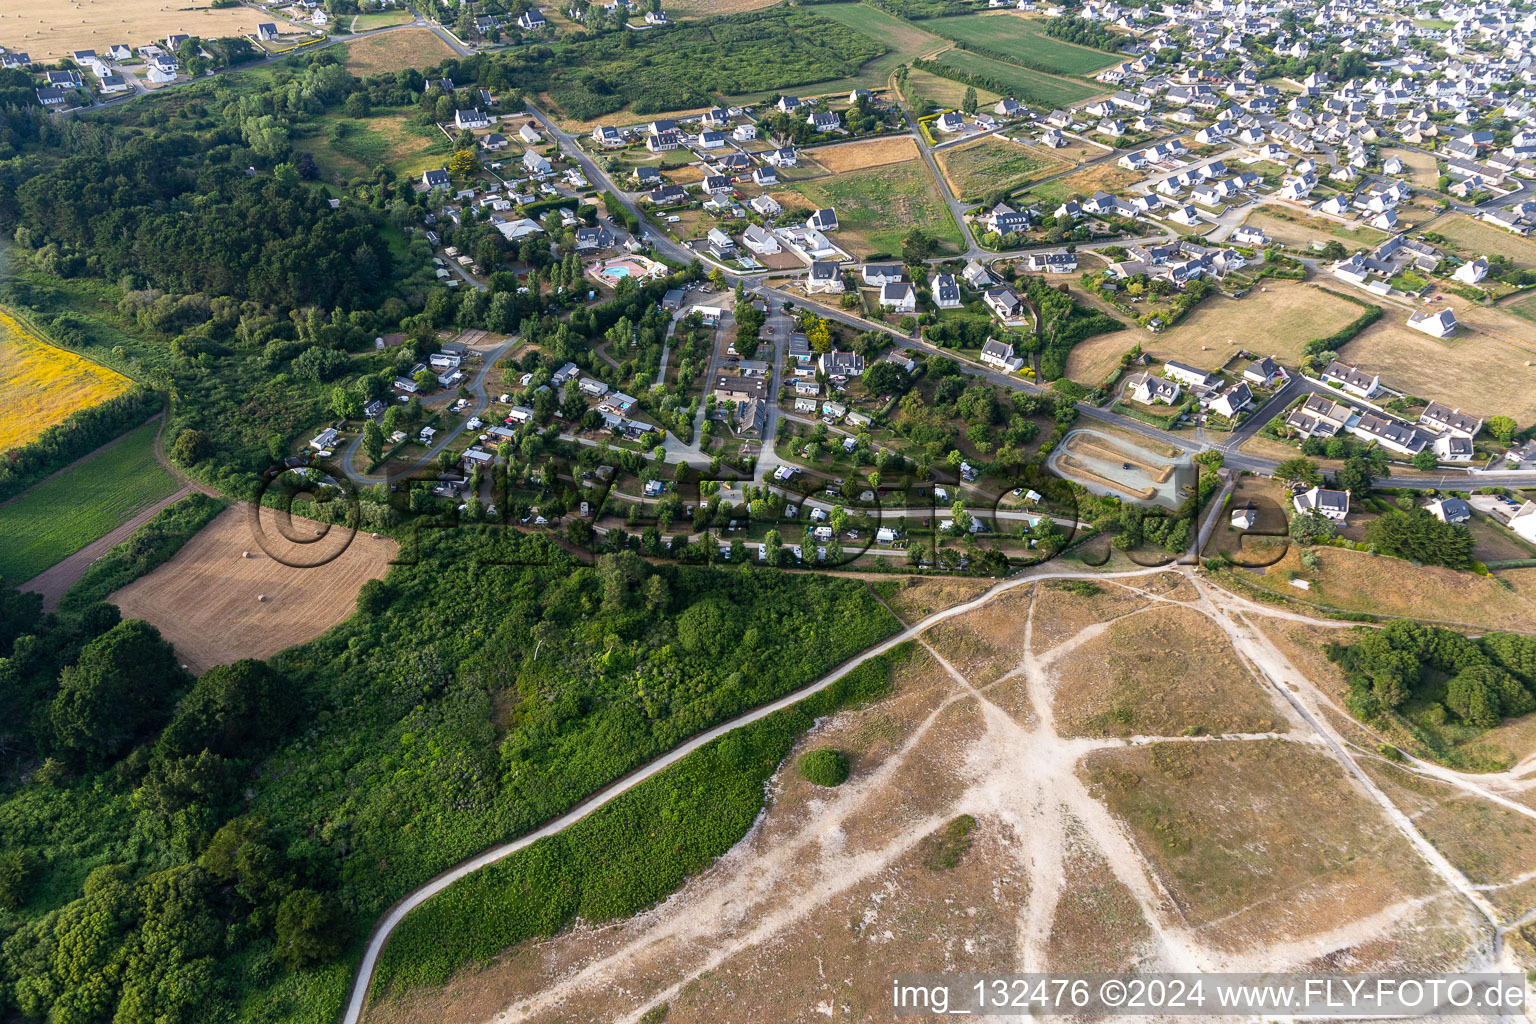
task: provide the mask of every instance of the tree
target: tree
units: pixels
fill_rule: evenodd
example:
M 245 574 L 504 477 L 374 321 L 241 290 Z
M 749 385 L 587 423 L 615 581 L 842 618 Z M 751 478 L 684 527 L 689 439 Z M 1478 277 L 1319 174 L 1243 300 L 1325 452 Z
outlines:
M 1335 521 L 1314 510 L 1309 510 L 1304 513 L 1298 513 L 1292 517 L 1289 526 L 1289 532 L 1292 538 L 1304 543 L 1329 539 L 1337 535 L 1338 527 Z
M 433 384 L 436 383 L 436 375 L 429 369 L 425 368 L 416 372 L 413 377 L 414 382 L 422 389 L 430 389 Z
M 722 270 L 718 268 L 713 268 L 709 273 L 708 278 L 715 289 L 721 291 L 725 291 L 728 287 L 728 282 Z
M 1274 479 L 1286 482 L 1299 482 L 1309 487 L 1321 484 L 1322 477 L 1315 464 L 1309 459 L 1297 456 L 1284 460 L 1277 465 L 1273 474 Z
M 376 463 L 382 458 L 384 439 L 384 435 L 378 424 L 370 419 L 363 427 L 361 446 L 364 452 L 371 462 Z
M 172 459 L 179 465 L 188 467 L 196 464 L 211 454 L 212 446 L 206 434 L 199 430 L 189 428 L 181 431 L 172 446 L 170 453 Z
M 1435 469 L 1438 463 L 1437 457 L 1431 448 L 1425 448 L 1416 454 L 1412 460 L 1414 467 L 1422 471 L 1429 471 Z
M 1371 462 L 1359 455 L 1347 459 L 1342 467 L 1335 474 L 1335 484 L 1338 489 L 1348 491 L 1354 498 L 1361 498 L 1369 492 L 1374 482 Z
M 479 172 L 480 168 L 480 161 L 474 149 L 459 149 L 454 152 L 449 159 L 447 168 L 451 176 L 459 180 L 466 180 Z
M 902 387 L 905 377 L 904 373 L 896 364 L 881 360 L 873 363 L 866 368 L 862 377 L 864 386 L 869 395 L 881 395 L 892 394 Z
M 1410 511 L 1392 510 L 1369 523 L 1366 532 L 1367 540 L 1382 553 L 1426 564 L 1436 564 L 1461 569 L 1470 564 L 1473 545 L 1472 537 L 1466 526 L 1444 523 L 1424 508 L 1415 508 Z
M 978 101 L 977 93 L 974 87 L 968 86 L 963 96 L 961 105 L 961 109 L 964 113 L 974 115 L 977 109 Z
M 362 397 L 356 390 L 338 386 L 332 390 L 331 405 L 332 412 L 337 416 L 343 419 L 356 419 L 361 417 L 363 408 Z
M 1513 418 L 1503 415 L 1489 417 L 1485 424 L 1485 429 L 1500 442 L 1509 443 L 1512 439 L 1519 426 Z
M 339 903 L 333 895 L 300 888 L 286 896 L 278 908 L 275 925 L 278 956 L 291 967 L 296 968 L 335 959 L 342 950 L 346 938 L 347 918 Z
M 819 317 L 811 316 L 805 320 L 804 329 L 808 342 L 816 353 L 826 353 L 832 350 L 832 342 L 830 328 L 827 322 Z
M 48 713 L 56 746 L 90 757 L 105 757 L 117 753 L 144 730 L 164 717 L 176 695 L 189 680 L 178 664 L 173 650 L 150 624 L 139 620 L 124 620 L 86 645 L 76 663 L 63 669 L 58 691 Z
M 906 264 L 916 264 L 921 263 L 932 257 L 936 249 L 936 241 L 918 229 L 914 228 L 903 240 L 902 245 L 903 259 Z

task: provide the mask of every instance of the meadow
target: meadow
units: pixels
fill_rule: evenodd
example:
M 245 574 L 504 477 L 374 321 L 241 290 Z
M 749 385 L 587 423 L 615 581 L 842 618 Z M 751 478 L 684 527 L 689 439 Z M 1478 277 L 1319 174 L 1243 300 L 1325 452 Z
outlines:
M 1536 268 L 1536 242 L 1462 214 L 1452 213 L 1443 216 L 1424 226 L 1425 231 L 1437 233 L 1467 256 L 1484 255 L 1503 255 L 1515 265 L 1526 269 Z
M 911 69 L 908 74 L 904 90 L 909 103 L 918 114 L 960 108 L 968 87 L 963 83 L 921 70 Z M 998 94 L 978 88 L 976 92 L 980 109 L 988 109 L 1002 97 Z
M 1085 83 L 1078 83 L 988 58 L 960 49 L 953 49 L 939 55 L 934 60 L 941 66 L 965 74 L 977 76 L 1006 90 L 1014 98 L 1027 105 L 1049 108 L 1063 107 L 1105 91 L 1102 87 Z
M 400 30 L 369 37 L 346 44 L 344 66 L 356 76 L 392 73 L 403 68 L 423 68 L 433 66 L 455 55 L 448 45 L 426 28 L 405 28 Z
M 0 311 L 0 452 L 25 445 L 49 427 L 64 420 L 77 411 L 127 391 L 132 383 L 120 374 L 50 344 L 4 311 Z
M 860 3 L 821 5 L 814 8 L 817 14 L 854 30 L 885 47 L 886 52 L 866 62 L 852 78 L 817 86 L 816 93 L 824 94 L 861 88 L 885 88 L 894 69 L 913 58 L 942 49 L 947 45 L 945 40 L 913 24 L 894 17 L 876 8 Z
M 359 14 L 355 16 L 351 24 L 352 31 L 360 32 L 409 23 L 413 21 L 414 17 L 410 12 L 401 10 Z
M 1015 142 L 989 137 L 972 144 L 940 150 L 937 157 L 952 190 L 957 197 L 978 198 L 993 191 L 1018 188 L 1034 180 L 1068 169 L 1071 165 L 1056 158 L 1043 148 L 1026 147 Z
M 349 177 L 354 174 L 367 173 L 380 166 L 388 166 L 402 177 L 418 177 L 423 171 L 444 166 L 451 149 L 451 142 L 434 129 L 410 124 L 403 114 L 376 115 L 365 119 L 357 119 L 330 113 L 314 122 L 315 135 L 306 138 L 296 146 L 311 151 L 322 171 L 328 176 Z
M 980 14 L 945 18 L 939 23 L 945 36 L 961 44 L 980 47 L 1019 58 L 1024 63 L 1037 70 L 1069 75 L 1091 75 L 1116 62 L 1115 55 L 1058 40 L 1041 32 L 1038 21 L 1008 13 Z
M 1424 396 L 1484 417 L 1502 414 L 1514 417 L 1523 428 L 1536 421 L 1536 368 L 1531 367 L 1532 353 L 1487 334 L 1461 329 L 1451 339 L 1437 339 L 1406 326 L 1407 313 L 1394 309 L 1339 350 L 1340 358 L 1368 373 L 1379 374 L 1387 386 L 1412 392 L 1423 390 Z M 1434 367 L 1431 377 L 1425 377 L 1425 367 Z
M 801 183 L 794 187 L 812 207 L 834 207 L 841 227 L 834 240 L 863 255 L 900 252 L 902 239 L 915 227 L 938 240 L 941 246 L 955 252 L 961 248 L 961 235 L 935 182 L 919 162 L 886 165 Z
M 0 536 L 7 538 L 0 550 L 0 577 L 16 582 L 26 581 L 179 489 L 177 481 L 156 462 L 152 448 L 159 422 L 154 420 L 134 430 L 118 442 L 34 486 L 0 508 Z

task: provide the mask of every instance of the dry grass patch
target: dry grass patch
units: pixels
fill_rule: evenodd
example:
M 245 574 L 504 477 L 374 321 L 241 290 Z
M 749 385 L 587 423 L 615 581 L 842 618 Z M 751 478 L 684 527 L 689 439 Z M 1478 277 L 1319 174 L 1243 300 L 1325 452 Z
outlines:
M 151 621 L 173 645 L 184 663 L 197 672 L 245 658 L 263 658 L 316 637 L 351 615 L 358 592 L 366 580 L 383 577 L 399 545 L 389 539 L 374 539 L 361 531 L 347 544 L 346 529 L 332 526 L 322 539 L 315 535 L 324 525 L 297 518 L 284 525 L 272 510 L 261 510 L 261 544 L 252 530 L 253 505 L 241 504 L 229 508 L 195 536 L 169 562 L 108 597 L 127 617 Z M 313 564 L 337 550 L 337 557 L 314 568 L 296 568 L 282 563 Z
M 78 411 L 130 390 L 131 383 L 126 377 L 72 353 L 55 347 L 0 309 L 0 452 L 23 446 L 48 429 Z
M 818 163 L 832 173 L 840 173 L 916 159 L 918 154 L 915 141 L 911 136 L 896 137 L 817 148 L 808 153 Z
M 977 609 L 934 625 L 922 637 L 976 687 L 985 686 L 1006 674 L 1018 665 L 1024 654 L 1024 638 L 1028 621 L 1033 588 L 1021 587 L 1001 594 Z
M 934 613 L 974 599 L 992 586 L 991 581 L 954 577 L 923 577 L 913 576 L 891 583 L 888 588 L 884 582 L 874 585 L 877 594 L 903 623 L 910 625 Z
M 1124 189 L 1140 180 L 1143 175 L 1123 169 L 1112 162 L 1105 162 L 1052 181 L 1031 190 L 1033 194 L 1048 202 L 1060 202 L 1072 196 L 1087 197 L 1099 191 L 1115 192 Z M 1072 153 L 1068 147 L 1054 151 L 1055 155 L 1083 160 L 1105 155 L 1103 151 L 1088 153 Z
M 1287 731 L 1288 725 L 1266 690 L 1237 655 L 1223 633 L 1206 616 L 1191 608 L 1162 606 L 1110 623 L 1105 630 L 1051 665 L 1055 718 L 1063 735 L 1112 736 L 1147 735 L 1167 736 Z
M 1300 564 L 1300 547 L 1293 547 L 1281 560 L 1260 575 L 1242 573 L 1243 582 L 1319 608 L 1405 617 L 1459 627 L 1536 632 L 1536 604 L 1512 594 L 1491 578 L 1434 566 L 1416 566 L 1395 558 L 1373 556 L 1365 552 L 1329 547 L 1312 548 L 1320 562 L 1317 569 L 1307 569 Z M 1287 573 L 1293 571 L 1312 583 L 1309 592 L 1288 585 Z
M 1438 185 L 1439 172 L 1435 157 L 1431 154 L 1400 149 L 1384 149 L 1380 154 L 1383 162 L 1394 156 L 1401 160 L 1408 172 L 1408 180 L 1417 187 L 1433 189 Z
M 1387 238 L 1386 233 L 1370 227 L 1350 228 L 1343 224 L 1306 214 L 1284 207 L 1269 207 L 1259 209 L 1246 218 L 1245 223 L 1262 229 L 1273 238 L 1285 245 L 1295 248 L 1304 248 L 1314 241 L 1322 243 L 1335 239 L 1348 243 L 1374 246 Z
M 1536 242 L 1460 213 L 1448 213 L 1425 226 L 1425 230 L 1439 234 L 1467 255 L 1504 255 L 1519 267 L 1536 268 Z
M 50 63 L 79 49 L 93 49 L 103 54 L 112 44 L 125 43 L 136 46 L 175 33 L 211 38 L 254 34 L 258 23 L 270 18 L 253 7 L 240 6 L 218 9 L 203 5 L 188 6 L 151 0 L 72 0 L 68 3 L 52 3 L 41 0 L 18 0 L 0 6 L 0 42 L 12 49 L 27 52 L 36 63 Z
M 1240 349 L 1259 350 L 1293 366 L 1300 359 L 1306 341 L 1331 334 L 1358 317 L 1363 309 L 1345 300 L 1300 282 L 1267 281 L 1239 300 L 1217 295 L 1209 297 L 1173 327 L 1158 334 L 1138 336 L 1146 352 L 1161 360 L 1175 360 L 1212 371 L 1226 365 Z M 1111 335 L 1076 346 L 1070 353 L 1067 368 L 1068 377 L 1084 382 L 1103 380 L 1129 346 L 1126 340 Z
M 1418 393 L 1483 417 L 1503 414 L 1512 416 L 1524 427 L 1536 419 L 1536 354 L 1495 338 L 1463 329 L 1450 339 L 1436 339 L 1406 326 L 1406 313 L 1392 306 L 1381 319 L 1343 347 L 1339 357 L 1369 373 L 1381 375 L 1384 384 L 1409 393 Z
M 1247 742 L 1171 743 L 1095 752 L 1079 768 L 1094 794 L 1125 824 L 1182 915 L 1212 947 L 1229 950 L 1322 934 L 1439 889 L 1438 882 L 1404 839 L 1330 757 L 1312 748 L 1279 739 Z
M 1427 779 L 1390 763 L 1364 758 L 1360 764 L 1403 811 L 1410 815 L 1421 832 L 1475 884 L 1503 884 L 1536 870 L 1536 820 L 1432 779 Z
M 1147 607 L 1150 603 L 1146 597 L 1133 590 L 1105 581 L 1072 580 L 1045 582 L 1039 585 L 1035 601 L 1032 637 L 1032 652 L 1042 654 L 1075 637 L 1085 629 Z
M 343 63 L 348 70 L 360 77 L 375 74 L 384 74 L 407 68 L 423 68 L 435 65 L 455 55 L 452 49 L 429 29 L 410 27 L 360 39 L 345 45 L 346 55 Z
M 1077 972 L 1127 972 L 1144 963 L 1149 953 L 1156 950 L 1157 940 L 1138 901 L 1117 877 L 1095 843 L 1081 834 L 1080 825 L 1067 840 L 1062 891 L 1051 926 L 1046 965 L 1051 970 Z

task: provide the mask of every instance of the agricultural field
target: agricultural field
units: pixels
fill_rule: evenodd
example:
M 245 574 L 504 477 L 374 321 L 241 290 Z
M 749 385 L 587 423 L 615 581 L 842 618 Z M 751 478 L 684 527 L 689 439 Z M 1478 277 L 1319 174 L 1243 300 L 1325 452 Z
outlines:
M 832 207 L 837 211 L 840 228 L 834 239 L 858 255 L 899 252 L 902 239 L 914 228 L 923 230 L 951 252 L 961 248 L 961 234 L 935 182 L 922 164 L 916 161 L 882 166 L 800 183 L 793 188 L 811 208 Z
M 1090 76 L 1116 62 L 1118 58 L 1112 54 L 1059 40 L 1047 35 L 1040 29 L 1038 20 L 1026 18 L 1011 12 L 950 17 L 938 22 L 945 36 L 966 44 L 982 47 L 1016 57 L 1034 68 L 1065 75 Z
M 0 42 L 8 48 L 28 52 L 36 63 L 52 63 L 78 49 L 94 49 L 100 52 L 117 43 L 139 45 L 177 33 L 212 38 L 254 34 L 258 23 L 272 19 L 263 12 L 244 5 L 215 9 L 204 3 L 187 6 L 151 0 L 70 0 L 64 3 L 45 3 L 38 0 L 24 0 L 0 5 Z
M 1260 350 L 1293 367 L 1299 360 L 1305 343 L 1314 338 L 1330 335 L 1360 316 L 1366 310 L 1326 291 L 1298 282 L 1267 280 L 1239 300 L 1219 295 L 1210 296 L 1172 327 L 1158 334 L 1143 334 L 1140 338 L 1144 351 L 1161 360 L 1176 360 L 1204 369 L 1218 369 L 1230 361 L 1239 349 Z M 1117 334 L 1088 339 L 1073 348 L 1068 361 L 1068 376 L 1085 384 L 1101 382 L 1130 345 Z
M 1312 242 L 1325 243 L 1331 240 L 1339 240 L 1346 244 L 1374 246 L 1387 239 L 1386 233 L 1370 227 L 1349 228 L 1339 223 L 1276 206 L 1268 206 L 1255 211 L 1245 220 L 1246 224 L 1260 228 L 1283 245 L 1298 249 L 1308 247 Z
M 348 70 L 360 77 L 375 74 L 391 73 L 404 68 L 423 68 L 435 65 L 446 59 L 454 56 L 452 49 L 428 29 L 411 27 L 365 38 L 346 44 L 343 63 Z
M 1499 308 L 1512 315 L 1531 322 L 1536 322 L 1536 295 L 1528 295 L 1516 301 L 1505 305 Z
M 154 459 L 154 443 L 159 421 L 150 421 L 89 457 L 57 473 L 0 506 L 0 536 L 6 539 L 0 547 L 0 577 L 15 583 L 23 583 L 177 491 L 180 484 Z
M 1103 163 L 1083 170 L 1071 175 L 1046 182 L 1031 189 L 1029 194 L 1043 202 L 1059 204 L 1074 197 L 1085 198 L 1099 191 L 1118 191 L 1140 180 L 1142 176 L 1109 163 Z
M 830 173 L 845 173 L 883 165 L 906 162 L 916 159 L 918 155 L 915 141 L 909 135 L 891 138 L 852 143 L 800 151 L 803 157 L 809 157 Z
M 988 137 L 974 143 L 939 150 L 936 157 L 953 193 L 958 197 L 977 198 L 995 190 L 1018 188 L 1034 180 L 1069 169 L 1071 165 L 1052 156 L 1045 148 L 1026 147 L 1016 142 Z
M 1536 422 L 1536 354 L 1489 335 L 1462 329 L 1449 339 L 1436 339 L 1406 326 L 1407 313 L 1390 307 L 1384 317 L 1340 349 L 1340 358 L 1380 377 L 1388 386 L 1457 407 L 1480 416 L 1510 415 L 1523 427 Z
M 781 0 L 677 0 L 668 7 L 669 16 L 677 19 L 724 16 L 757 10 L 777 4 Z M 671 14 L 674 7 L 677 13 Z
M 451 151 L 451 143 L 434 128 L 410 125 L 404 115 L 388 115 L 357 119 L 335 114 L 316 120 L 317 134 L 296 142 L 296 148 L 309 148 L 326 177 L 348 178 L 357 174 L 366 174 L 381 166 L 388 166 L 403 178 L 419 177 L 424 170 L 442 167 Z
M 359 14 L 355 16 L 351 24 L 351 31 L 356 32 L 363 32 L 396 25 L 406 24 L 414 21 L 414 15 L 408 11 L 401 10 Z
M 1449 213 L 1424 226 L 1423 230 L 1441 235 L 1465 256 L 1500 255 L 1508 257 L 1515 265 L 1527 269 L 1536 268 L 1536 242 L 1459 213 Z
M 1378 154 L 1383 161 L 1394 156 L 1401 160 L 1408 172 L 1406 176 L 1410 183 L 1421 188 L 1434 189 L 1438 183 L 1439 172 L 1435 157 L 1430 154 L 1400 149 L 1384 149 Z
M 266 658 L 286 648 L 311 640 L 352 613 L 357 594 L 366 580 L 383 577 L 399 546 L 394 542 L 332 525 L 319 541 L 313 536 L 324 524 L 296 518 L 284 524 L 273 510 L 263 510 L 260 530 L 251 523 L 256 507 L 241 503 L 224 511 L 163 565 L 108 597 L 127 618 L 142 618 L 156 626 L 194 673 L 245 658 Z M 335 557 L 312 568 L 296 568 L 284 562 L 302 565 L 319 562 L 335 553 Z
M 819 83 L 810 89 L 810 94 L 821 95 L 850 92 L 855 88 L 884 89 L 897 66 L 920 56 L 930 54 L 949 45 L 945 40 L 911 23 L 892 16 L 876 8 L 860 3 L 816 5 L 814 13 L 852 29 L 885 47 L 885 52 L 864 63 L 854 76 L 833 82 Z M 711 2 L 710 11 L 715 14 L 715 7 Z
M 54 347 L 4 311 L 0 309 L 0 452 L 23 446 L 50 427 L 75 413 L 128 390 L 132 383 L 122 375 L 65 350 Z
M 1063 107 L 1080 100 L 1108 91 L 1100 86 L 1052 76 L 988 58 L 959 49 L 952 49 L 941 54 L 935 59 L 943 66 L 984 77 L 1009 91 L 1013 98 L 1028 106 L 1049 108 Z

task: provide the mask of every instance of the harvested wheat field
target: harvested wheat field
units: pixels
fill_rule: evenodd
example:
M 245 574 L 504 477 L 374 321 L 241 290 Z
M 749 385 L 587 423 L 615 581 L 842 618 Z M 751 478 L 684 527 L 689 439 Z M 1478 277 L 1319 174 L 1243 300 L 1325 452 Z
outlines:
M 16 0 L 0 5 L 0 45 L 28 53 L 36 63 L 51 63 L 80 49 L 94 49 L 101 53 L 114 44 L 141 45 L 162 40 L 169 34 L 178 33 L 209 38 L 254 34 L 258 23 L 270 19 L 254 8 L 241 5 L 216 10 L 204 4 L 193 6 L 154 0 L 65 0 L 61 4 L 44 0 Z
M 390 73 L 407 68 L 422 68 L 435 65 L 455 55 L 448 45 L 427 28 L 408 27 L 375 35 L 347 44 L 344 66 L 356 76 Z
M 242 503 L 226 510 L 182 548 L 168 563 L 108 597 L 127 618 L 141 618 L 155 625 L 194 672 L 246 658 L 264 658 L 318 636 L 351 615 L 358 592 L 367 580 L 384 576 L 398 544 L 360 531 L 348 541 L 349 530 L 294 517 L 285 525 L 273 510 L 262 509 L 258 534 L 251 505 Z M 316 567 L 296 568 L 283 562 Z M 329 531 L 317 539 L 316 530 Z
M 916 159 L 917 151 L 915 142 L 909 135 L 893 138 L 844 144 L 818 148 L 808 151 L 815 161 L 834 173 L 840 173 Z
M 24 445 L 46 430 L 76 412 L 127 391 L 132 384 L 126 377 L 74 354 L 52 346 L 8 314 L 0 310 L 0 452 Z

